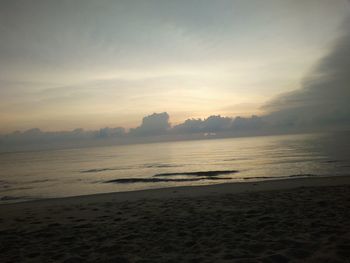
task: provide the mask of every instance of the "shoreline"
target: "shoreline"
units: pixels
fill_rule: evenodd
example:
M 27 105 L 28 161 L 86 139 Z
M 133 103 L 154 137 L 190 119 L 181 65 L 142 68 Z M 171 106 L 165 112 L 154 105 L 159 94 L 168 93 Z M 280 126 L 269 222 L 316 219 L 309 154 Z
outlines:
M 88 202 L 92 201 L 97 202 L 103 202 L 107 199 L 112 199 L 116 202 L 132 201 L 136 201 L 144 199 L 157 199 L 183 197 L 197 197 L 210 195 L 233 194 L 247 193 L 251 192 L 270 191 L 286 190 L 303 187 L 337 186 L 340 185 L 350 185 L 350 175 L 343 175 L 339 176 L 324 176 L 298 177 L 292 178 L 290 177 L 274 179 L 270 179 L 259 181 L 250 181 L 223 183 L 208 185 L 181 186 L 140 190 L 117 192 L 99 193 L 95 194 L 74 196 L 51 198 L 37 199 L 17 202 L 1 203 L 0 207 L 11 206 L 17 206 L 34 204 L 59 203 L 63 201 L 71 203 Z

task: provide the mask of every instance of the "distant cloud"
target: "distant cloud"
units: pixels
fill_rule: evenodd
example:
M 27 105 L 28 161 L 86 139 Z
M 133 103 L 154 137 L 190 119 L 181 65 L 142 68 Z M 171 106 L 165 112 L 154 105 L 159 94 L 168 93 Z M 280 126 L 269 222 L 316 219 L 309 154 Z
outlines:
M 250 117 L 252 118 L 247 118 L 237 117 L 235 118 L 232 124 L 232 129 L 237 131 L 252 130 L 257 130 L 263 127 L 264 127 L 265 124 L 263 118 L 254 115 Z
M 231 127 L 232 123 L 232 118 L 213 115 L 203 120 L 201 119 L 187 119 L 185 122 L 178 125 L 174 126 L 173 131 L 179 133 L 189 133 L 210 132 L 218 132 L 222 131 L 227 130 Z
M 337 125 L 350 124 L 350 105 L 349 101 L 350 97 L 350 29 L 350 18 L 345 22 L 344 27 L 347 31 L 343 36 L 338 39 L 328 54 L 322 59 L 319 62 L 312 72 L 306 77 L 302 83 L 302 89 L 284 94 L 275 99 L 265 107 L 271 112 L 266 118 L 279 125 L 292 127 L 308 125 L 309 126 L 316 125 L 335 126 Z
M 139 127 L 132 129 L 130 129 L 130 134 L 133 135 L 141 136 L 156 135 L 165 134 L 171 126 L 169 122 L 169 117 L 168 113 L 164 112 L 162 113 L 154 113 L 151 115 L 147 116 L 143 118 L 142 123 Z
M 24 150 L 53 149 L 97 145 L 102 141 L 107 140 L 122 140 L 126 134 L 125 129 L 121 127 L 113 128 L 107 128 L 91 131 L 86 131 L 80 128 L 70 131 L 44 132 L 37 128 L 27 130 L 23 132 L 17 131 L 6 135 L 0 136 L 0 152 Z
M 265 126 L 263 118 L 254 115 L 248 118 L 240 117 L 230 118 L 232 117 L 222 117 L 219 115 L 213 115 L 205 119 L 187 119 L 184 123 L 174 126 L 172 130 L 173 133 L 181 134 L 204 133 L 237 132 L 248 131 L 256 130 L 257 131 Z
M 143 118 L 140 126 L 132 129 L 128 132 L 122 127 L 112 128 L 107 127 L 96 130 L 84 130 L 80 128 L 70 131 L 44 132 L 37 128 L 27 130 L 23 132 L 17 131 L 6 135 L 0 136 L 0 152 L 19 150 L 55 149 L 85 146 L 108 145 L 112 143 L 121 144 L 136 143 L 150 141 L 150 142 L 171 140 L 203 138 L 207 134 L 219 135 L 223 133 L 235 135 L 235 132 L 253 134 L 263 127 L 264 122 L 261 117 L 254 116 L 247 118 L 238 117 L 234 118 L 217 115 L 213 115 L 203 119 L 188 119 L 184 122 L 171 128 L 169 113 L 165 112 L 162 113 L 154 113 Z
M 126 133 L 124 128 L 122 127 L 115 128 L 111 128 L 105 127 L 107 128 L 103 128 L 97 131 L 96 136 L 96 137 L 101 138 L 105 138 L 118 137 L 126 135 L 124 134 Z

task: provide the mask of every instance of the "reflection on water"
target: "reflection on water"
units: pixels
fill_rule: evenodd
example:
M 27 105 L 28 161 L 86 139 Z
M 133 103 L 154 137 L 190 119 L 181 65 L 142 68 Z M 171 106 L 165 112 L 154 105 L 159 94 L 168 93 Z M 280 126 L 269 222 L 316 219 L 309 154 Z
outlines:
M 217 183 L 253 180 L 266 180 L 276 178 L 291 178 L 301 176 L 347 175 L 350 170 L 350 132 L 339 132 L 330 134 L 294 135 L 191 141 L 89 148 L 35 152 L 12 153 L 0 154 L 0 202 L 38 198 L 71 196 L 118 191 L 123 191 L 189 185 L 201 185 Z

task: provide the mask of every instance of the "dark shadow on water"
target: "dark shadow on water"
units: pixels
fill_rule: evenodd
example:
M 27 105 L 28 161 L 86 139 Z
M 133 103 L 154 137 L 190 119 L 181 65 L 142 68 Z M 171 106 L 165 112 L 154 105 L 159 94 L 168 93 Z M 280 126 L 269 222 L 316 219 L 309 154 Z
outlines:
M 147 168 L 167 168 L 180 167 L 180 165 L 168 164 L 145 164 L 140 167 Z
M 236 170 L 223 170 L 221 171 L 206 171 L 188 172 L 169 173 L 165 173 L 155 174 L 154 177 L 171 176 L 181 176 L 185 175 L 192 176 L 205 176 L 209 177 L 222 175 L 225 174 L 229 174 L 238 173 L 238 171 Z
M 124 178 L 105 181 L 105 183 L 146 183 L 165 182 L 189 182 L 205 180 L 229 180 L 233 178 L 213 178 L 209 177 L 207 178 L 178 178 L 174 179 L 166 178 Z
M 235 179 L 246 180 L 267 179 L 283 179 L 301 177 L 315 177 L 319 175 L 309 174 L 294 174 L 296 175 L 282 176 L 276 176 L 246 177 L 237 178 L 223 177 L 213 177 L 207 176 L 209 177 L 189 178 L 123 178 L 106 181 L 103 183 L 121 183 L 119 184 L 128 183 L 147 183 L 168 182 L 192 182 L 206 180 L 218 181 L 221 180 L 230 180 Z
M 96 169 L 92 169 L 80 171 L 82 173 L 95 173 L 107 171 L 110 171 L 123 170 L 127 168 L 98 168 Z
M 107 168 L 103 168 L 101 169 L 93 169 L 81 171 L 81 173 L 93 173 L 107 171 L 111 171 L 116 169 Z
M 258 179 L 285 179 L 290 178 L 307 177 L 316 177 L 320 175 L 310 174 L 293 174 L 295 175 L 283 176 L 262 176 L 248 177 L 236 178 L 239 179 L 247 180 Z
M 321 162 L 323 163 L 340 163 L 344 161 L 341 160 L 327 160 L 325 161 Z

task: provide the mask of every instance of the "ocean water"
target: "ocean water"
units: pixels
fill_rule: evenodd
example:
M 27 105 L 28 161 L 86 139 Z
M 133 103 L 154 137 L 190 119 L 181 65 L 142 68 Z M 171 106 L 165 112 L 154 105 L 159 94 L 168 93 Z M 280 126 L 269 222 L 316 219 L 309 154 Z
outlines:
M 290 179 L 303 176 L 325 176 L 350 175 L 350 132 L 339 132 L 338 133 L 271 136 L 187 141 L 102 147 L 30 152 L 4 153 L 0 155 L 0 203 L 15 202 L 29 200 L 123 191 L 194 185 L 203 185 L 232 182 L 268 180 L 279 178 Z

